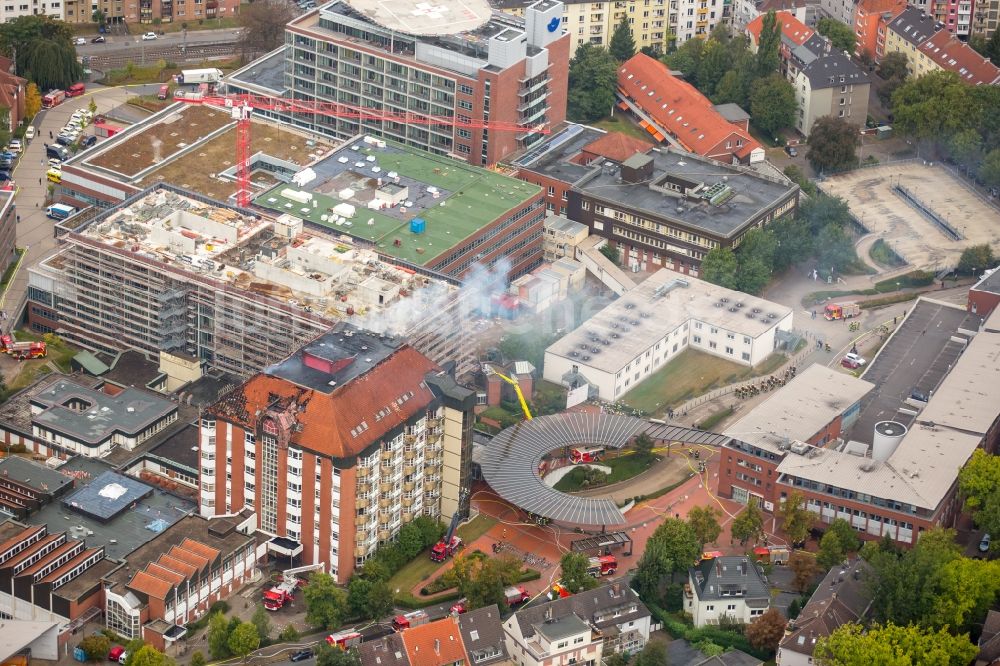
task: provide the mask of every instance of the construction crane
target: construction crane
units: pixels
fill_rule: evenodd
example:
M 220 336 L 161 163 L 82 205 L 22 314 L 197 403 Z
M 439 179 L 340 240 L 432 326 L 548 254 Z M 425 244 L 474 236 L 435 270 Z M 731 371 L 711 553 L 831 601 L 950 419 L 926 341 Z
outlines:
M 502 374 L 490 365 L 484 365 L 486 375 L 495 375 L 512 386 L 518 398 L 521 407 L 527 420 L 532 420 L 532 414 L 531 414 L 526 400 L 519 384 L 516 380 Z
M 551 131 L 543 125 L 527 125 L 518 123 L 470 119 L 462 120 L 458 117 L 391 111 L 338 103 L 295 99 L 246 94 L 227 95 L 214 93 L 199 95 L 178 91 L 174 101 L 196 104 L 205 104 L 229 109 L 233 120 L 237 121 L 237 205 L 247 207 L 250 203 L 250 121 L 253 110 L 270 111 L 285 113 L 329 116 L 360 121 L 388 121 L 408 125 L 446 126 L 488 130 L 496 132 L 518 131 L 532 133 L 547 134 Z

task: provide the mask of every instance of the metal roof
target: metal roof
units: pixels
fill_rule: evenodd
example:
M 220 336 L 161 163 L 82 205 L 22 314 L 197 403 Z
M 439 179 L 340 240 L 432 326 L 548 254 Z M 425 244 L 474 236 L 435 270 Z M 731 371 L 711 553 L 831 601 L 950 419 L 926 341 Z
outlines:
M 544 455 L 567 446 L 592 445 L 620 449 L 634 436 L 648 427 L 648 422 L 637 418 L 618 415 L 579 413 L 565 413 L 535 418 L 502 430 L 486 448 L 481 463 L 484 478 L 500 497 L 531 513 L 559 522 L 580 525 L 622 525 L 626 519 L 613 501 L 572 496 L 555 490 L 544 483 L 537 469 Z
M 722 435 L 707 431 L 664 424 L 652 424 L 647 428 L 646 432 L 653 440 L 680 442 L 687 444 L 700 444 L 714 446 L 725 446 L 732 438 L 726 435 Z

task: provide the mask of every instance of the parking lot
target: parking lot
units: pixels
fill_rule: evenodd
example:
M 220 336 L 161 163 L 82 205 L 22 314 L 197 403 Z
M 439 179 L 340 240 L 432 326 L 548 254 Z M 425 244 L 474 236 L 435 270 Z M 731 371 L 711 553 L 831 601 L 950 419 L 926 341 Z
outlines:
M 1000 244 L 1000 209 L 991 204 L 940 165 L 931 166 L 918 160 L 860 169 L 826 178 L 819 186 L 825 193 L 843 198 L 855 216 L 868 229 L 882 238 L 905 260 L 912 266 L 936 271 L 954 266 L 963 249 L 972 245 L 988 243 L 994 246 Z M 962 236 L 957 241 L 928 217 L 892 189 L 897 183 L 909 191 Z
M 933 391 L 962 351 L 964 344 L 951 338 L 964 338 L 959 329 L 974 330 L 978 329 L 979 317 L 957 307 L 920 299 L 861 377 L 875 384 L 876 388 L 862 402 L 860 416 L 851 429 L 850 438 L 865 442 L 871 441 L 875 423 L 885 420 L 898 420 L 909 426 L 913 417 L 898 412 L 915 390 L 928 394 Z

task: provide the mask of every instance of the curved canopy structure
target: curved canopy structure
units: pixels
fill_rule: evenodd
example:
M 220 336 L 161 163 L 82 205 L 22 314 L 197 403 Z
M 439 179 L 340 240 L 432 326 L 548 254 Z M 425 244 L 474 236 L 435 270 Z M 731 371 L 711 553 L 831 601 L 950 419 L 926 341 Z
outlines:
M 580 413 L 565 413 L 535 418 L 505 429 L 488 445 L 481 461 L 482 475 L 500 497 L 531 513 L 560 523 L 597 526 L 626 524 L 625 518 L 613 501 L 579 497 L 557 491 L 545 484 L 537 470 L 543 456 L 555 450 L 582 445 L 621 449 L 637 434 L 647 429 L 650 424 L 642 419 L 617 415 Z

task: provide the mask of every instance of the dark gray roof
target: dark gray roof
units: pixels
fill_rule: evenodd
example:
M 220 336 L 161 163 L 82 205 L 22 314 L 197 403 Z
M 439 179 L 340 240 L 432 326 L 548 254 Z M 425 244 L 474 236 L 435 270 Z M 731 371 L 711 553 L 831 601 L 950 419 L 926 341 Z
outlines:
M 588 144 L 604 136 L 605 133 L 593 128 L 581 125 L 571 124 L 529 150 L 513 161 L 514 165 L 566 183 L 574 183 L 587 174 L 593 167 L 570 162 L 570 158 L 578 154 Z
M 138 351 L 132 350 L 126 350 L 113 357 L 109 357 L 105 355 L 100 356 L 111 369 L 104 374 L 102 378 L 127 386 L 141 387 L 146 386 L 161 374 L 157 362 L 151 361 Z
M 523 608 L 514 614 L 523 636 L 528 637 L 534 634 L 534 627 L 545 621 L 546 615 L 550 610 L 552 618 L 557 619 L 571 615 L 575 615 L 601 629 L 626 624 L 650 615 L 650 611 L 639 599 L 638 595 L 626 585 L 618 583 L 606 585 L 574 595 L 534 606 Z M 617 617 L 612 614 L 615 610 L 621 611 Z
M 934 18 L 915 6 L 908 6 L 905 10 L 889 23 L 889 29 L 894 31 L 902 38 L 914 46 L 919 46 L 941 29 Z
M 459 615 L 458 620 L 463 642 L 466 652 L 476 666 L 483 666 L 506 661 L 508 657 L 506 649 L 505 640 L 499 609 L 495 604 Z M 492 658 L 483 658 L 483 654 L 495 654 Z
M 174 433 L 158 445 L 147 452 L 146 457 L 160 459 L 170 464 L 190 470 L 197 476 L 199 467 L 198 458 L 198 428 L 196 424 L 189 424 Z
M 403 642 L 401 633 L 393 633 L 374 641 L 362 643 L 357 649 L 362 666 L 411 666 Z
M 153 488 L 133 478 L 111 471 L 106 471 L 92 481 L 64 499 L 63 503 L 66 508 L 76 511 L 106 523 L 131 505 L 153 494 Z
M 533 625 L 533 633 L 541 635 L 550 643 L 562 639 L 585 632 L 589 631 L 590 625 L 574 613 L 570 613 L 559 617 L 554 617 L 550 619 L 545 619 Z
M 707 656 L 691 643 L 684 639 L 678 639 L 670 642 L 667 646 L 668 663 L 672 666 L 760 666 L 763 662 L 759 659 L 741 651 L 733 649 L 714 657 Z
M 750 115 L 738 105 L 734 103 L 725 103 L 723 104 L 718 104 L 714 106 L 715 110 L 724 118 L 730 122 L 739 122 L 750 119 Z
M 285 61 L 285 47 L 280 48 L 258 59 L 227 77 L 227 81 L 238 87 L 248 86 L 256 91 L 268 91 L 283 95 L 285 89 L 284 81 Z
M 498 434 L 486 448 L 480 462 L 484 478 L 498 495 L 525 510 L 561 523 L 577 525 L 619 525 L 625 523 L 624 516 L 612 500 L 575 497 L 555 490 L 543 482 L 538 469 L 544 455 L 567 446 L 572 447 L 583 443 L 617 449 L 622 449 L 633 436 L 648 426 L 647 422 L 636 418 L 618 415 L 579 413 L 564 413 L 532 419 L 508 428 Z
M 709 560 L 689 569 L 689 576 L 700 601 L 717 600 L 728 598 L 741 598 L 748 602 L 762 599 L 767 603 L 770 599 L 770 592 L 766 577 L 751 559 L 745 556 L 724 556 Z
M 69 476 L 64 475 L 45 466 L 16 456 L 11 456 L 0 461 L 0 475 L 43 493 L 55 495 L 66 485 L 72 485 L 73 481 Z
M 812 89 L 818 89 L 852 84 L 856 85 L 868 83 L 871 79 L 849 58 L 841 52 L 835 52 L 817 58 L 802 68 L 802 72 L 809 80 Z
M 843 624 L 860 621 L 866 616 L 871 604 L 871 595 L 867 579 L 871 572 L 871 567 L 861 560 L 854 560 L 849 566 L 836 566 L 828 572 L 796 619 L 789 623 L 788 631 L 781 642 L 781 648 L 807 655 L 812 655 L 817 640 L 828 636 Z
M 1000 294 L 1000 267 L 995 269 L 988 275 L 975 284 L 972 289 L 978 291 Z

